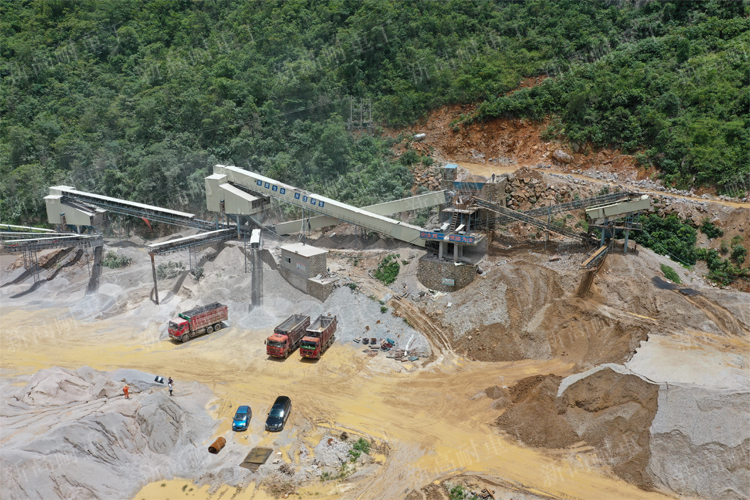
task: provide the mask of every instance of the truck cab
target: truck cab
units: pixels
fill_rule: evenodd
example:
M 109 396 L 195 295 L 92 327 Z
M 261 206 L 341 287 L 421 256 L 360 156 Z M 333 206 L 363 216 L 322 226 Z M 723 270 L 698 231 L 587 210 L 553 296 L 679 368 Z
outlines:
M 190 326 L 188 321 L 180 317 L 178 317 L 171 320 L 168 325 L 168 331 L 170 338 L 176 339 L 180 339 L 184 333 L 189 332 Z
M 303 357 L 316 358 L 320 356 L 320 339 L 315 337 L 306 336 L 302 340 L 300 348 L 300 352 Z
M 267 354 L 272 356 L 279 357 L 284 357 L 285 353 L 289 350 L 289 339 L 287 335 L 283 335 L 275 333 L 268 338 L 266 343 L 267 347 Z

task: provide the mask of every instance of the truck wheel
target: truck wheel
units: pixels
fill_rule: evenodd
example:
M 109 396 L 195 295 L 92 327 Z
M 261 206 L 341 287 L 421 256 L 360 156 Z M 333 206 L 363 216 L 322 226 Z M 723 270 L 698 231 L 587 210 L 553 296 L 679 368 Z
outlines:
M 222 324 L 220 323 L 216 323 L 218 324 L 214 325 L 214 331 L 218 331 L 221 330 L 222 326 Z
M 190 339 L 190 335 L 189 333 L 185 333 L 185 334 L 181 336 L 181 339 L 182 343 L 185 343 L 189 341 Z
M 209 334 L 213 333 L 214 329 L 212 326 L 208 326 L 206 329 L 206 333 Z

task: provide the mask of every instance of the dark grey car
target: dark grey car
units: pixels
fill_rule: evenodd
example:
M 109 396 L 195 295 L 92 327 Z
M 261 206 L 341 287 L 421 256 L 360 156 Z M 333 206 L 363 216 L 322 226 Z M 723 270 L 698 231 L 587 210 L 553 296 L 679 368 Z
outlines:
M 289 397 L 285 396 L 279 396 L 275 401 L 269 413 L 266 421 L 265 428 L 268 431 L 282 431 L 289 416 L 291 409 L 291 401 Z

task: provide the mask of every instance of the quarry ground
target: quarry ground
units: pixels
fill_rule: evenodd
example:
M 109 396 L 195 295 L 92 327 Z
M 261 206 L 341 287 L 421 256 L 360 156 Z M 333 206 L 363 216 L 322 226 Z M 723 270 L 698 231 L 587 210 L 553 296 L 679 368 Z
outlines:
M 358 283 L 357 292 L 343 285 L 323 304 L 295 290 L 268 267 L 264 270 L 264 308 L 249 311 L 249 279 L 240 248 L 232 243 L 200 255 L 207 276 L 200 283 L 185 275 L 160 282 L 162 305 L 150 301 L 150 264 L 141 239 L 109 240 L 110 248 L 135 259 L 129 268 L 104 270 L 99 293 L 84 297 L 87 269 L 81 260 L 32 293 L 10 300 L 29 283 L 1 288 L 6 336 L 3 358 L 2 456 L 6 470 L 3 487 L 15 498 L 276 498 L 295 491 L 294 498 L 447 498 L 447 488 L 460 484 L 479 492 L 485 487 L 499 498 L 742 498 L 748 494 L 748 332 L 750 304 L 747 293 L 713 288 L 694 271 L 678 268 L 686 284 L 701 294 L 692 296 L 653 285 L 659 263 L 669 261 L 642 248 L 637 255 L 611 255 L 587 298 L 575 297 L 583 250 L 554 238 L 547 253 L 508 234 L 496 239 L 479 265 L 486 271 L 464 290 L 444 295 L 422 294 L 414 275 L 421 251 L 373 237 L 360 252 L 347 248 L 353 237 L 343 225 L 318 239 L 331 249 L 329 268 L 345 283 Z M 275 324 L 294 312 L 339 314 L 339 341 L 317 362 L 271 360 L 265 355 L 263 341 Z M 213 299 L 230 303 L 229 328 L 183 345 L 165 339 L 165 322 L 178 311 Z M 421 343 L 424 357 L 411 364 L 366 354 L 353 339 L 365 334 Z M 274 435 L 261 429 L 266 410 L 278 394 L 290 395 L 295 405 L 286 431 Z M 397 252 L 408 263 L 390 288 L 368 277 L 383 256 Z M 236 466 L 253 446 L 271 446 L 275 453 L 256 474 Z M 239 404 L 250 404 L 255 416 L 247 433 L 232 433 L 229 420 Z M 348 462 L 350 443 L 361 435 L 373 443 L 371 455 L 355 463 Z M 152 376 L 172 376 L 176 382 L 173 400 Z M 218 456 L 208 455 L 206 447 L 221 435 L 229 444 Z M 377 300 L 405 290 L 411 294 L 403 301 L 390 300 L 386 314 Z M 130 400 L 124 400 L 119 389 L 123 381 L 136 388 Z M 3 283 L 12 280 L 22 269 L 4 270 Z M 293 468 L 292 475 L 279 470 L 285 463 Z M 284 242 L 267 240 L 270 249 Z
M 30 278 L 0 289 L 3 344 L 0 353 L 0 458 L 3 498 L 242 499 L 286 498 L 443 500 L 457 484 L 477 493 L 492 492 L 495 499 L 629 499 L 686 498 L 737 499 L 750 497 L 750 296 L 740 287 L 721 289 L 706 280 L 700 264 L 689 270 L 645 248 L 610 255 L 587 295 L 577 296 L 585 248 L 552 235 L 545 248 L 545 235 L 517 224 L 497 231 L 484 254 L 474 256 L 483 272 L 465 289 L 446 294 L 429 292 L 415 279 L 424 251 L 374 236 L 362 242 L 346 224 L 312 234 L 315 245 L 329 249 L 328 266 L 340 285 L 324 304 L 298 291 L 264 265 L 263 306 L 250 308 L 250 284 L 240 243 L 230 243 L 204 249 L 192 258 L 206 273 L 198 282 L 185 270 L 159 282 L 160 306 L 153 302 L 151 268 L 144 238 L 108 238 L 106 249 L 134 259 L 129 267 L 103 270 L 99 292 L 86 296 L 87 263 L 74 252 L 42 254 L 42 284 L 29 294 Z M 509 200 L 517 210 L 597 194 L 607 180 L 589 171 L 597 167 L 625 187 L 648 178 L 615 152 L 599 152 L 593 158 L 569 150 L 576 163 L 540 169 L 526 167 L 547 161 L 550 151 L 528 124 L 494 123 L 485 135 L 472 133 L 450 150 L 451 130 L 443 130 L 460 110 L 448 109 L 427 123 L 426 151 L 459 161 L 467 176 L 513 173 Z M 338 315 L 337 343 L 317 362 L 303 361 L 296 354 L 284 361 L 267 358 L 263 341 L 277 324 L 293 313 Z M 698 222 L 707 216 L 730 237 L 738 236 L 750 247 L 750 205 L 743 202 L 685 196 L 658 191 L 654 209 Z M 225 330 L 179 345 L 166 338 L 166 322 L 179 312 L 213 300 L 229 304 L 230 319 Z M 410 346 L 420 359 L 405 363 L 373 353 L 354 340 L 364 336 L 396 339 L 399 347 Z M 292 397 L 293 412 L 285 431 L 273 435 L 262 429 L 272 399 L 282 394 Z M 403 264 L 396 282 L 387 287 L 370 276 L 380 261 L 391 253 Z M 256 473 L 237 466 L 255 445 L 275 450 Z M 0 285 L 20 279 L 24 272 L 16 256 L 0 256 Z M 254 414 L 249 431 L 231 432 L 231 417 L 240 404 L 250 404 Z M 372 443 L 371 452 L 351 462 L 350 447 L 360 436 Z M 415 167 L 416 181 L 434 189 L 436 170 Z M 678 287 L 662 280 L 661 263 L 674 267 L 684 284 Z M 291 240 L 267 237 L 264 246 L 278 259 L 278 247 Z M 156 375 L 175 378 L 175 396 L 154 380 Z M 225 437 L 228 445 L 216 456 L 206 450 L 217 437 Z M 185 252 L 157 258 L 157 262 L 189 262 Z M 428 144 L 430 131 L 440 131 L 442 143 Z M 120 392 L 126 382 L 132 389 L 127 401 Z M 572 214 L 567 226 L 575 227 L 581 214 Z M 702 235 L 699 245 L 718 247 Z

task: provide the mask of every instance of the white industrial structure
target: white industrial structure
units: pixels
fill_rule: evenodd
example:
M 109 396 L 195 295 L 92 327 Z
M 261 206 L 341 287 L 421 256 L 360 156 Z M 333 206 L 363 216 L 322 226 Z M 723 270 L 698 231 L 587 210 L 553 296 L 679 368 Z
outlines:
M 352 206 L 315 193 L 286 184 L 265 176 L 232 166 L 215 165 L 213 177 L 224 183 L 229 182 L 233 186 L 241 188 L 243 193 L 249 191 L 262 197 L 274 198 L 314 213 L 330 217 L 338 221 L 350 223 L 394 238 L 418 246 L 425 246 L 425 242 L 419 237 L 423 229 L 370 211 L 366 209 Z M 221 193 L 207 193 L 207 197 L 214 199 L 206 202 L 216 207 L 216 198 L 223 194 L 226 207 L 229 196 L 241 196 L 225 191 Z M 386 209 L 393 213 L 410 209 L 399 207 L 397 202 Z M 405 201 L 403 207 L 414 206 L 415 201 Z M 239 201 L 232 204 L 241 205 Z

